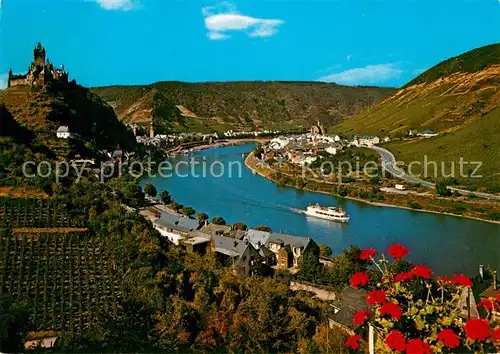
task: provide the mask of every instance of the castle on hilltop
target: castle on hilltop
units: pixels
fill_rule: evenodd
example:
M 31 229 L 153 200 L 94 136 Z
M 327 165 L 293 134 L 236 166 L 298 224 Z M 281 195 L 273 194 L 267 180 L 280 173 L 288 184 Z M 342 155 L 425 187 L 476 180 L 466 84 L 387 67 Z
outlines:
M 39 41 L 33 51 L 34 59 L 29 68 L 27 74 L 23 75 L 16 75 L 12 73 L 12 68 L 9 72 L 8 79 L 8 87 L 23 85 L 36 86 L 45 86 L 52 82 L 57 81 L 67 83 L 68 81 L 68 73 L 64 70 L 64 66 L 62 65 L 58 68 L 54 68 L 53 64 L 46 58 L 46 51 Z

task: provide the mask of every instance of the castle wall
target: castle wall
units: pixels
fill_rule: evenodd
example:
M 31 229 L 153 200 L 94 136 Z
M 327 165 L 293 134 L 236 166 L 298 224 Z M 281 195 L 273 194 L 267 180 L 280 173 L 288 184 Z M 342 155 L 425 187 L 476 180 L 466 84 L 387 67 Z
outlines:
M 28 85 L 28 83 L 27 79 L 23 78 L 24 79 L 11 79 L 9 82 L 9 87 L 24 85 Z

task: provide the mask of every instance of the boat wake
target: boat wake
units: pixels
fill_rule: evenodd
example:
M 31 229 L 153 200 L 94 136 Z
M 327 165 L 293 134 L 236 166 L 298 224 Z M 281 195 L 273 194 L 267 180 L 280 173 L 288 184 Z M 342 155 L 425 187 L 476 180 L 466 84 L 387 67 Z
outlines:
M 291 207 L 287 207 L 287 209 L 295 213 L 301 214 L 305 214 L 305 211 L 300 209 Z

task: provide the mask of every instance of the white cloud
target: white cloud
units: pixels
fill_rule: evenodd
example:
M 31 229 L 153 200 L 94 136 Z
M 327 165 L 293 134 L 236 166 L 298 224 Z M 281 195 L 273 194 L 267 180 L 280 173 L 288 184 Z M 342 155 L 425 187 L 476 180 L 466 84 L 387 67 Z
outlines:
M 126 11 L 132 9 L 135 5 L 133 0 L 93 0 L 96 2 L 104 9 L 107 10 L 124 10 Z
M 350 54 L 346 56 L 346 59 L 349 63 L 352 57 L 352 54 Z
M 351 69 L 345 71 L 324 76 L 318 79 L 318 81 L 329 82 L 333 82 L 346 85 L 367 85 L 376 84 L 399 78 L 403 71 L 399 67 L 397 64 L 393 63 L 369 65 L 364 67 Z
M 219 32 L 212 31 L 207 34 L 208 38 L 212 40 L 224 40 L 229 38 L 231 37 L 227 35 Z
M 269 37 L 275 35 L 278 31 L 278 27 L 284 23 L 284 20 L 274 19 L 264 19 L 243 15 L 238 12 L 234 5 L 228 2 L 224 2 L 217 5 L 203 8 L 202 12 L 205 18 L 205 25 L 208 31 L 208 38 L 212 40 L 220 40 L 230 38 L 228 32 L 235 31 L 244 31 L 250 37 Z

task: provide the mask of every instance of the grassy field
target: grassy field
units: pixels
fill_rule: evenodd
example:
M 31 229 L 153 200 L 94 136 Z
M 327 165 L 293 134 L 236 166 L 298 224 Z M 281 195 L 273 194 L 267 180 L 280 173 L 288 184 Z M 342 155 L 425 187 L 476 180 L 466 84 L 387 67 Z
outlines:
M 206 132 L 221 131 L 231 129 L 239 130 L 261 128 L 275 129 L 308 128 L 319 119 L 326 126 L 335 124 L 378 102 L 394 91 L 394 89 L 370 87 L 351 87 L 315 82 L 248 82 L 202 83 L 161 82 L 144 86 L 116 86 L 93 88 L 92 91 L 98 94 L 115 109 L 118 116 L 123 122 L 148 125 L 152 119 L 157 127 L 182 131 L 193 130 Z

